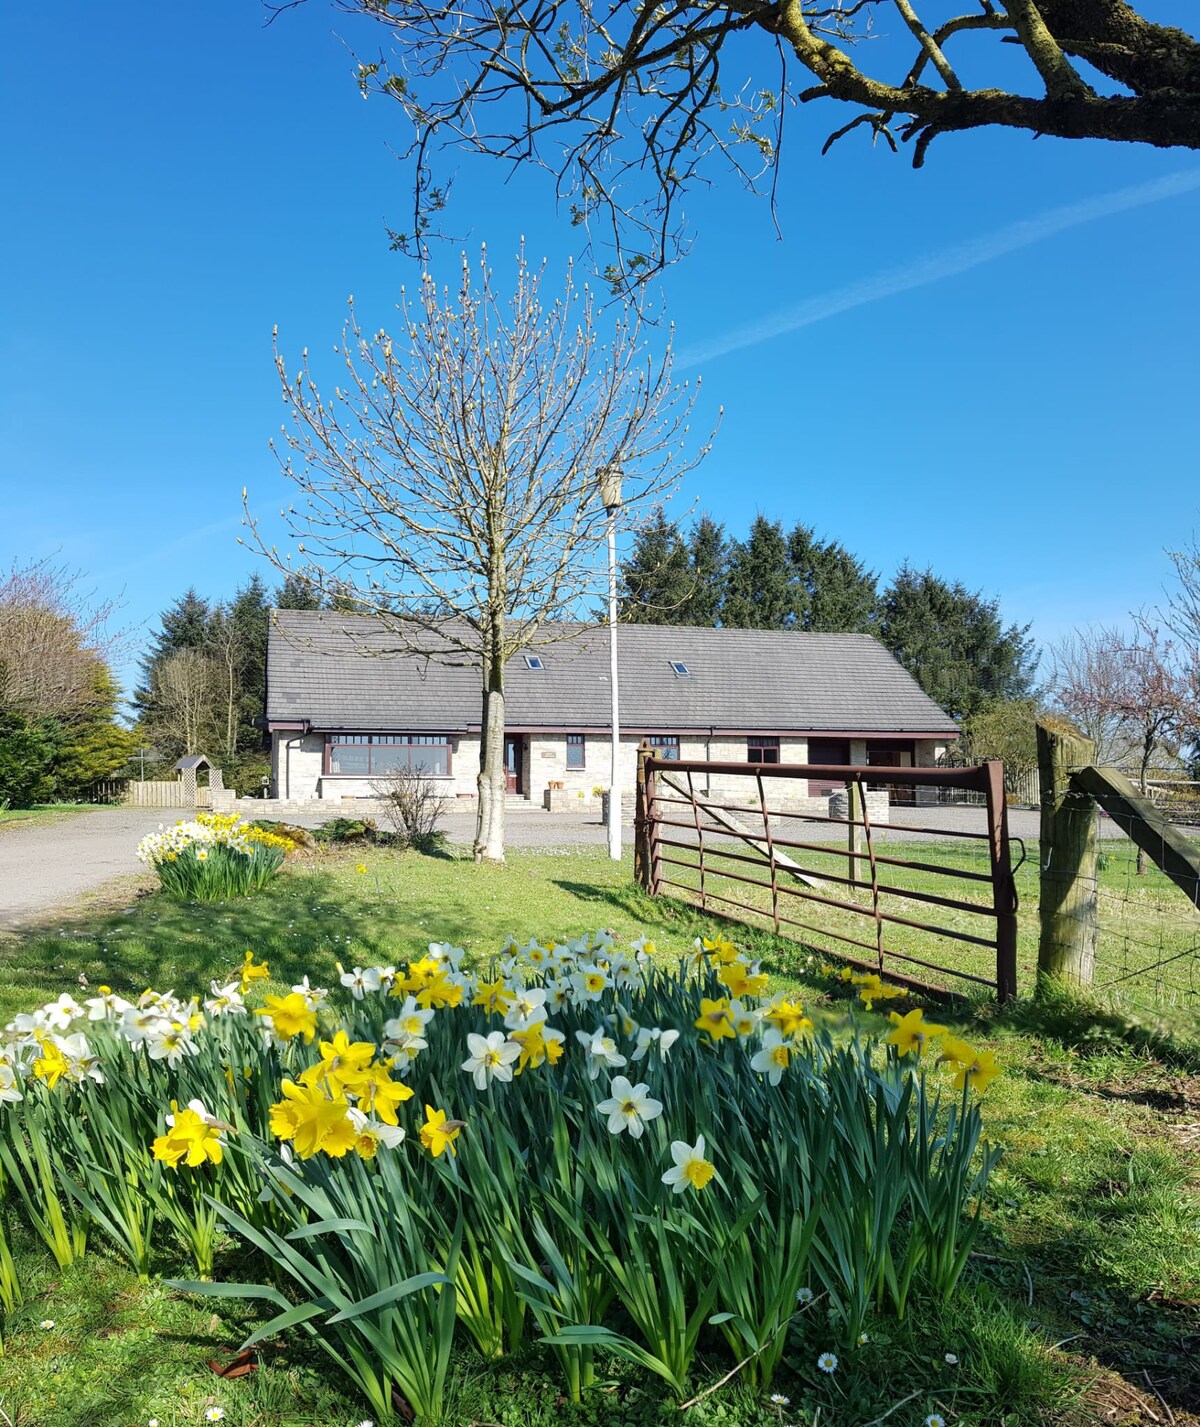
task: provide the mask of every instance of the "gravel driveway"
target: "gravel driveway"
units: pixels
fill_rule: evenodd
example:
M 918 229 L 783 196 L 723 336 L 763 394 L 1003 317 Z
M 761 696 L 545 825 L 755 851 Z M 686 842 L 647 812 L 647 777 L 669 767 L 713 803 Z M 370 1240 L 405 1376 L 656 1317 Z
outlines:
M 0 828 L 0 929 L 10 929 L 34 916 L 65 904 L 117 877 L 144 872 L 134 853 L 141 836 L 180 814 L 170 809 L 98 808 L 92 811 L 49 821 Z

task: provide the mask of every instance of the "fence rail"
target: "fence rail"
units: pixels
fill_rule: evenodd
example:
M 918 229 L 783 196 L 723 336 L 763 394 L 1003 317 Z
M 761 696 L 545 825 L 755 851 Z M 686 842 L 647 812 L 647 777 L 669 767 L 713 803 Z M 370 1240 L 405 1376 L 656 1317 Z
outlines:
M 670 893 L 726 916 L 761 922 L 848 963 L 930 992 L 945 993 L 957 981 L 993 988 L 1002 1001 L 1016 995 L 1016 902 L 1001 763 L 962 768 L 867 768 L 862 766 L 753 764 L 659 759 L 645 745 L 639 752 L 635 861 L 640 882 L 653 895 Z M 986 811 L 983 831 L 890 821 L 880 822 L 883 777 L 890 786 L 932 790 L 934 798 L 950 789 L 981 795 Z M 846 791 L 847 816 L 821 815 L 785 802 L 795 780 L 841 785 Z M 898 856 L 892 834 L 911 834 L 927 847 L 927 856 Z M 951 948 L 934 961 L 929 941 Z M 950 914 L 929 920 L 932 910 Z

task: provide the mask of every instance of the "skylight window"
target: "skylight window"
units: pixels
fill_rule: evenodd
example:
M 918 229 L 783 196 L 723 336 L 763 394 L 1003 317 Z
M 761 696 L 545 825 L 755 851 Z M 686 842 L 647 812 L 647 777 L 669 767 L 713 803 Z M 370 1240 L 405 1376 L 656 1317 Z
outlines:
M 677 677 L 690 677 L 690 670 L 685 662 L 670 660 L 670 666 Z
M 544 669 L 544 664 L 541 658 L 534 655 L 526 654 L 524 657 L 527 667 L 532 670 L 539 671 Z

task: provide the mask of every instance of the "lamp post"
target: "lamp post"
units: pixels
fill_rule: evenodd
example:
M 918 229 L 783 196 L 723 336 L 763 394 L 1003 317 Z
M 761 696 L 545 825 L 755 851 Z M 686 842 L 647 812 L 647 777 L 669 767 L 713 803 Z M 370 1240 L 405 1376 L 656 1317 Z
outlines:
M 609 620 L 611 703 L 611 750 L 608 810 L 608 849 L 611 860 L 619 861 L 622 855 L 621 838 L 622 802 L 619 781 L 619 741 L 618 666 L 616 624 L 617 620 L 617 588 L 615 526 L 617 512 L 622 503 L 622 471 L 618 465 L 608 464 L 598 472 L 601 498 L 608 517 L 607 529 L 609 594 Z

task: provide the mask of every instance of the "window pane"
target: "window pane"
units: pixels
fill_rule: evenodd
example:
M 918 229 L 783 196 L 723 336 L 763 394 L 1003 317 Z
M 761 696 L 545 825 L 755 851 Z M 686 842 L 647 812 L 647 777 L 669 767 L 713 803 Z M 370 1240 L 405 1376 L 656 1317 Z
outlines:
M 414 772 L 428 776 L 445 776 L 448 772 L 448 748 L 444 745 L 434 745 L 418 744 L 411 749 L 411 766 Z
M 370 750 L 364 743 L 336 743 L 330 747 L 330 769 L 332 773 L 367 775 L 369 769 L 368 759 Z
M 409 750 L 407 744 L 390 744 L 384 745 L 376 744 L 372 749 L 371 764 L 372 772 L 377 775 L 386 775 L 408 767 Z
M 566 745 L 566 768 L 571 769 L 581 769 L 585 767 L 585 740 L 583 735 L 576 735 L 568 734 Z

